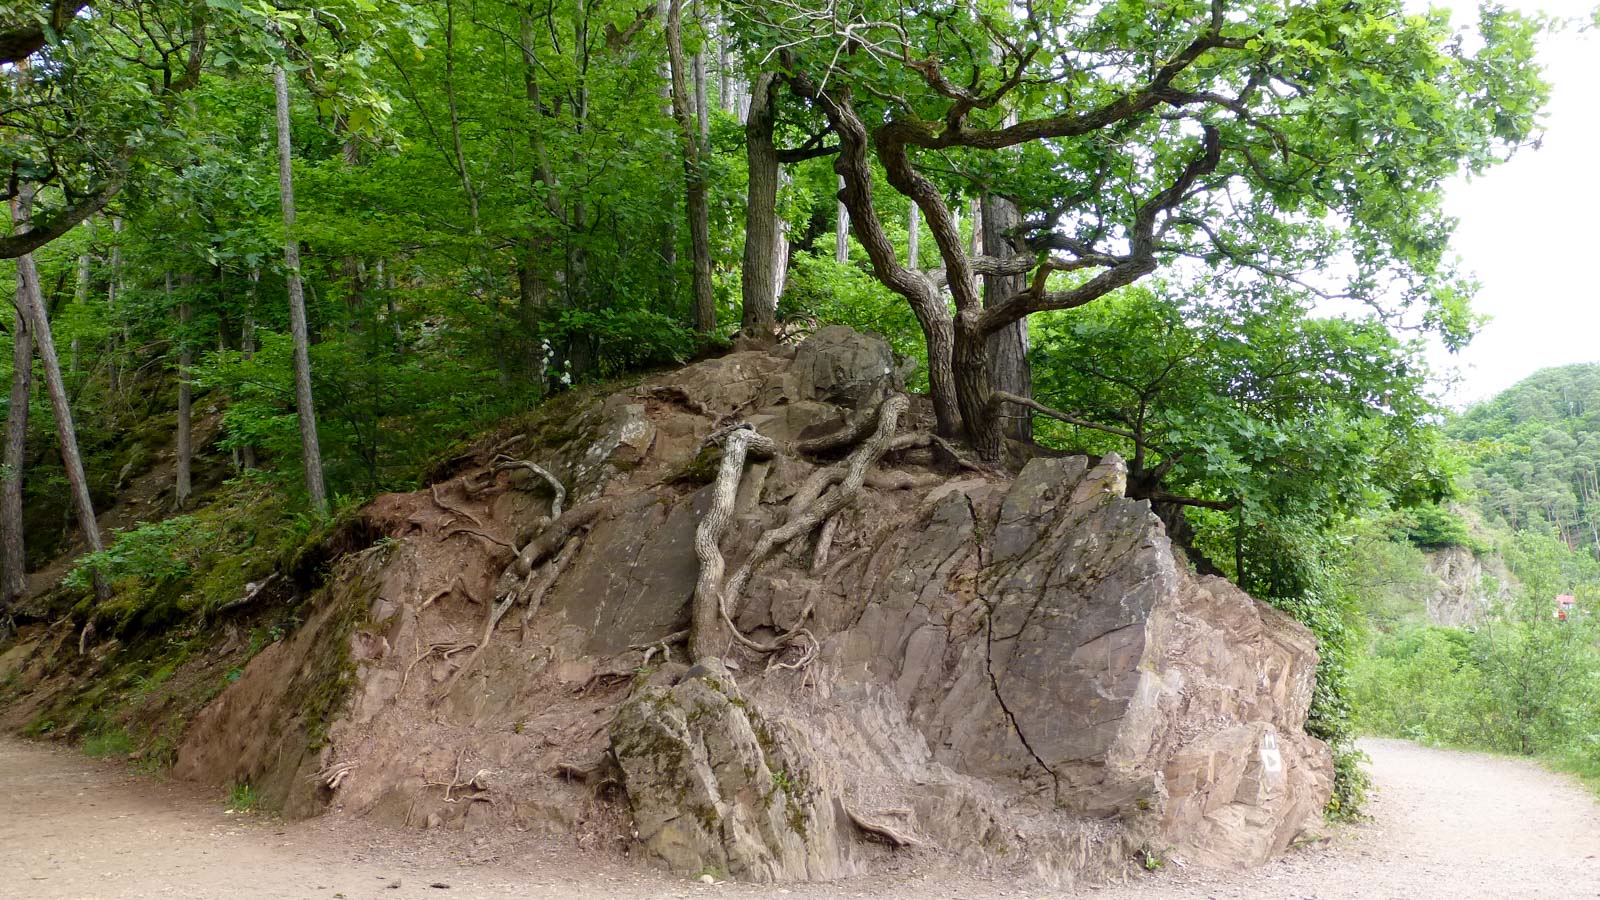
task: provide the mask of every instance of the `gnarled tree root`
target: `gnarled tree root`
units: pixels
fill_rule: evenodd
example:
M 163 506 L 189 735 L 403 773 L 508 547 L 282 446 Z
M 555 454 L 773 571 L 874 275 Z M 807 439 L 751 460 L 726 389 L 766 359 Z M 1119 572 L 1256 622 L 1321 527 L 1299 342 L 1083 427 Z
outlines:
M 582 540 L 569 545 L 566 540 L 575 531 L 590 524 L 604 507 L 598 507 L 581 517 L 565 516 L 548 526 L 540 537 L 529 544 L 501 577 L 495 600 L 488 610 L 482 634 L 469 656 L 451 675 L 433 701 L 435 705 L 449 695 L 461 678 L 471 671 L 486 649 L 498 624 L 512 606 L 519 602 L 525 602 L 529 608 L 524 621 L 536 611 L 544 596 L 581 550 Z M 542 542 L 553 538 L 558 531 L 561 537 L 559 545 L 550 540 L 555 551 L 541 552 Z M 549 556 L 549 552 L 557 552 L 538 573 L 531 568 Z M 528 560 L 528 572 L 519 579 L 514 572 Z M 575 514 L 583 507 L 570 511 Z M 543 576 L 535 579 L 535 573 Z
M 539 477 L 551 488 L 553 497 L 550 515 L 552 519 L 560 519 L 567 492 L 561 482 L 547 469 L 529 460 L 516 459 L 503 455 L 495 458 L 492 471 L 499 472 L 517 469 L 524 469 Z
M 833 491 L 822 493 L 836 477 L 827 469 L 813 475 L 798 490 L 785 523 L 762 533 L 748 557 L 724 584 L 725 563 L 719 545 L 731 519 L 734 500 L 748 449 L 757 448 L 766 455 L 776 451 L 775 443 L 746 426 L 729 433 L 714 489 L 712 507 L 697 530 L 696 551 L 702 566 L 695 592 L 691 636 L 691 654 L 697 661 L 717 655 L 717 618 L 723 623 L 735 642 L 758 653 L 775 653 L 804 639 L 807 646 L 799 661 L 773 664 L 779 667 L 798 667 L 810 661 L 818 648 L 814 636 L 800 624 L 769 643 L 756 641 L 743 634 L 732 621 L 732 609 L 753 572 L 778 548 L 811 531 L 854 501 L 865 481 L 869 470 L 889 448 L 900 415 L 910 406 L 906 397 L 897 394 L 888 398 L 878 407 L 875 428 L 847 459 Z M 802 623 L 809 614 L 809 608 L 800 618 Z

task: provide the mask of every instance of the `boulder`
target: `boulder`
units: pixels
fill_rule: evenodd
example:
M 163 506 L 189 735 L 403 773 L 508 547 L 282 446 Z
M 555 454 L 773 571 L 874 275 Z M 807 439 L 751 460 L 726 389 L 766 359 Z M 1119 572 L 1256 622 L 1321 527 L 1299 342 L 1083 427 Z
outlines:
M 853 408 L 878 397 L 894 378 L 894 361 L 892 351 L 882 338 L 836 325 L 822 328 L 803 342 L 796 352 L 791 371 L 797 376 L 799 390 L 803 398 L 823 401 Z
M 715 661 L 696 665 L 677 685 L 645 687 L 622 706 L 612 729 L 612 748 L 622 769 L 639 840 L 678 871 L 761 882 L 829 879 L 842 874 L 844 854 L 838 831 L 837 793 L 800 732 L 786 721 L 766 719 L 750 705 L 722 664 Z

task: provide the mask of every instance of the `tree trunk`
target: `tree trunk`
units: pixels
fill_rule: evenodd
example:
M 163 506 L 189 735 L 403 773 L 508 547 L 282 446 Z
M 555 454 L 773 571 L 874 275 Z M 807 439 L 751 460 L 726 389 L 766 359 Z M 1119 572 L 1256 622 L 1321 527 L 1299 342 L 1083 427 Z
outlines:
M 836 211 L 835 246 L 836 263 L 846 264 L 849 258 L 848 235 L 850 224 L 849 212 L 843 200 L 839 200 Z M 844 175 L 839 175 L 838 180 L 838 187 L 842 192 L 846 187 Z
M 885 233 L 872 201 L 873 171 L 868 154 L 868 134 L 864 124 L 850 101 L 831 96 L 821 105 L 839 140 L 839 151 L 833 164 L 840 181 L 839 200 L 870 262 L 879 281 L 906 298 L 924 334 L 929 358 L 928 374 L 938 431 L 944 437 L 956 438 L 964 428 L 954 370 L 955 332 L 948 306 L 929 279 L 900 265 L 897 251 Z M 817 97 L 815 88 L 805 82 L 790 81 L 805 96 Z
M 76 281 L 74 295 L 74 303 L 80 307 L 87 304 L 92 284 L 92 262 L 90 253 L 86 250 L 77 258 Z M 69 371 L 75 374 L 79 371 L 80 341 L 76 335 L 72 340 L 70 352 Z M 92 232 L 92 221 L 85 226 L 90 227 Z
M 987 346 L 992 388 L 1031 399 L 1032 395 L 1031 370 L 1028 359 L 1028 326 L 1026 317 L 991 334 Z M 989 256 L 1009 259 L 1018 252 L 1009 234 L 1020 222 L 1019 211 L 1010 200 L 986 193 L 982 200 L 981 214 L 983 251 Z M 999 304 L 1027 287 L 1026 274 L 1011 276 L 983 276 L 984 307 L 991 307 Z M 1006 410 L 1017 417 L 1003 419 L 1000 424 L 1007 437 L 1021 441 L 1032 441 L 1032 417 L 1020 409 Z
M 179 326 L 178 391 L 176 450 L 175 508 L 181 510 L 186 507 L 192 490 L 192 390 L 190 380 L 192 357 L 189 330 L 191 319 L 191 309 L 187 299 L 187 290 L 192 282 L 192 276 L 185 275 L 181 281 L 186 294 L 178 303 L 177 311 Z M 170 271 L 165 274 L 165 288 L 169 299 L 172 291 L 172 277 Z
M 124 226 L 123 219 L 115 216 L 111 218 L 112 244 L 109 263 L 110 269 L 107 288 L 107 297 L 108 311 L 114 314 L 116 309 L 118 296 L 122 288 L 122 253 L 120 241 Z M 109 391 L 113 398 L 120 394 L 120 373 L 116 353 L 117 345 L 116 332 L 114 328 L 109 333 L 106 344 L 106 356 L 109 373 Z
M 59 447 L 74 506 L 76 517 L 89 552 L 98 553 L 104 549 L 86 479 L 67 393 L 41 293 L 37 269 L 31 254 L 24 254 L 16 259 L 19 284 L 17 299 L 32 334 L 35 350 L 42 365 L 46 388 L 57 427 Z M 23 188 L 12 202 L 13 218 L 18 233 L 26 232 L 33 198 L 33 187 Z M 96 598 L 103 600 L 110 597 L 109 587 L 98 569 L 94 576 Z
M 710 128 L 706 57 L 704 46 L 705 19 L 703 8 L 703 0 L 694 0 L 694 18 L 701 25 L 702 38 L 700 45 L 692 59 L 696 118 L 702 146 L 702 155 L 709 145 Z
M 989 376 L 988 340 L 976 326 L 976 310 L 957 314 L 955 322 L 952 359 L 957 400 L 968 440 L 983 460 L 991 462 L 1001 461 L 1004 453 L 1004 435 L 998 414 L 991 401 L 993 387 Z
M 309 354 L 309 339 L 300 267 L 298 242 L 294 232 L 295 206 L 293 191 L 288 90 L 286 76 L 281 66 L 274 66 L 278 162 L 282 215 L 285 233 L 284 251 L 293 346 L 295 392 L 302 443 L 307 491 L 313 510 L 319 515 L 327 516 L 329 509 L 324 482 L 312 390 Z
M 731 70 L 727 32 L 728 28 L 726 14 L 719 10 L 715 20 L 717 39 L 718 105 L 725 113 L 737 115 L 738 110 L 733 88 L 733 76 Z
M 753 84 L 750 111 L 746 122 L 748 178 L 745 242 L 742 265 L 742 331 L 748 337 L 764 341 L 772 339 L 776 325 L 776 306 L 781 287 L 778 277 L 784 241 L 777 213 L 777 199 L 781 169 L 774 141 L 776 75 L 762 72 Z
M 253 359 L 255 349 L 255 313 L 260 273 L 258 269 L 252 269 L 249 274 L 250 286 L 248 292 L 240 339 L 241 356 L 246 360 Z M 246 445 L 241 449 L 239 462 L 241 469 L 254 469 L 258 465 L 254 445 Z
M 17 299 L 13 332 L 13 370 L 10 386 L 5 448 L 0 470 L 0 618 L 14 607 L 26 590 L 26 557 L 23 524 L 23 478 L 26 459 L 26 440 L 32 376 L 33 341 L 23 311 L 26 302 L 23 296 L 25 286 L 20 274 L 17 280 Z
M 908 223 L 908 267 L 914 271 L 920 268 L 919 254 L 920 232 L 920 209 L 914 201 L 909 204 Z
M 668 5 L 667 36 L 673 107 L 680 126 L 686 176 L 686 204 L 693 256 L 693 327 L 699 333 L 708 334 L 716 329 L 716 312 L 711 269 L 707 191 L 701 139 L 698 132 L 695 109 L 691 109 L 681 31 L 682 0 L 670 0 Z
M 474 235 L 481 234 L 478 196 L 471 179 L 465 158 L 454 84 L 454 8 L 452 0 L 446 0 L 445 57 L 445 72 L 444 85 L 451 131 L 455 165 L 459 175 L 468 204 L 470 222 Z

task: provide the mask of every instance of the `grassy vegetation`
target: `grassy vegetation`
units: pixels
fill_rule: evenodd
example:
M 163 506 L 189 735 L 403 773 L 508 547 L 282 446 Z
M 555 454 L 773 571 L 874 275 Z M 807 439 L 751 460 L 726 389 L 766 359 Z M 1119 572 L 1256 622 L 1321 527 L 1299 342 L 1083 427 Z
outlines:
M 1498 546 L 1514 578 L 1510 601 L 1496 604 L 1465 628 L 1429 624 L 1419 611 L 1408 617 L 1374 616 L 1379 625 L 1353 671 L 1353 697 L 1359 727 L 1366 733 L 1410 739 L 1424 743 L 1534 757 L 1557 769 L 1579 775 L 1593 788 L 1600 789 L 1600 616 L 1600 563 L 1585 549 L 1573 550 L 1553 532 L 1521 531 L 1499 535 Z M 1565 620 L 1556 617 L 1556 595 L 1574 593 L 1578 603 Z M 1498 597 L 1499 585 L 1489 582 L 1479 585 L 1482 595 Z
M 234 785 L 230 789 L 227 805 L 230 810 L 237 812 L 252 812 L 259 808 L 261 799 L 257 791 L 246 783 Z
M 59 615 L 95 623 L 95 641 L 117 640 L 113 653 L 78 655 L 72 637 L 64 638 L 56 651 L 52 674 L 70 676 L 50 689 L 26 728 L 27 734 L 80 740 L 86 752 L 94 756 L 132 758 L 143 771 L 159 772 L 171 767 L 187 726 L 199 709 L 241 677 L 248 660 L 294 630 L 310 612 L 305 605 L 327 573 L 341 527 L 346 529 L 355 511 L 348 506 L 332 519 L 320 522 L 296 513 L 292 500 L 274 480 L 247 475 L 222 484 L 210 502 L 189 514 L 139 526 L 119 534 L 104 552 L 84 559 L 47 601 Z M 335 660 L 317 670 L 329 683 L 306 688 L 305 704 L 322 727 L 344 695 L 343 660 Z M 97 602 L 90 586 L 89 567 L 97 565 L 108 573 L 113 593 Z M 0 705 L 39 687 L 14 675 L 0 689 Z M 246 603 L 250 587 L 277 573 L 275 582 Z M 354 613 L 341 619 L 341 626 L 352 625 Z

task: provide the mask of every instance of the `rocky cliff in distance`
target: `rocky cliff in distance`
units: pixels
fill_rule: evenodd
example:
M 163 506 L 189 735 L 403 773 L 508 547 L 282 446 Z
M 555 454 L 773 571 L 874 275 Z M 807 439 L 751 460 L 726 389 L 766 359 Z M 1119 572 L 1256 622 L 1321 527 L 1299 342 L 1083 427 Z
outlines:
M 1139 852 L 1231 867 L 1261 863 L 1318 822 L 1332 783 L 1328 748 L 1303 732 L 1318 657 L 1308 630 L 1221 580 L 1194 576 L 1144 502 L 1126 499 L 1120 459 L 1034 458 L 1016 475 L 945 471 L 924 443 L 890 453 L 824 538 L 801 536 L 754 573 L 731 620 L 757 642 L 804 629 L 812 640 L 769 655 L 730 640 L 721 657 L 686 666 L 681 643 L 698 572 L 695 529 L 710 505 L 708 436 L 735 421 L 749 422 L 784 446 L 839 429 L 894 378 L 887 347 L 875 340 L 830 327 L 794 350 L 740 352 L 675 371 L 591 403 L 569 403 L 486 441 L 429 490 L 378 499 L 360 525 L 385 539 L 343 561 L 325 602 L 362 608 L 330 639 L 348 640 L 350 699 L 317 747 L 290 753 L 276 736 L 293 713 L 271 709 L 273 690 L 318 643 L 293 636 L 255 659 L 197 720 L 179 754 L 178 774 L 221 782 L 270 784 L 286 810 L 324 807 L 397 825 L 598 833 L 619 847 L 636 840 L 676 870 L 756 880 L 828 879 L 887 865 L 898 855 L 1067 880 L 1117 872 Z M 745 470 L 723 554 L 736 564 L 826 460 L 784 451 Z M 588 518 L 511 594 L 496 590 L 515 550 L 550 533 L 552 497 L 545 479 L 513 456 L 545 468 Z M 926 424 L 927 411 L 913 408 L 904 429 Z
M 1451 546 L 1425 552 L 1423 557 L 1426 572 L 1438 580 L 1437 587 L 1423 599 L 1428 621 L 1437 625 L 1459 627 L 1474 624 L 1497 605 L 1510 599 L 1511 577 L 1499 555 L 1489 555 L 1486 560 L 1467 547 Z

